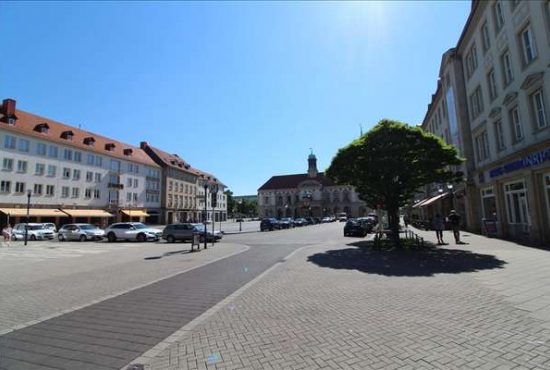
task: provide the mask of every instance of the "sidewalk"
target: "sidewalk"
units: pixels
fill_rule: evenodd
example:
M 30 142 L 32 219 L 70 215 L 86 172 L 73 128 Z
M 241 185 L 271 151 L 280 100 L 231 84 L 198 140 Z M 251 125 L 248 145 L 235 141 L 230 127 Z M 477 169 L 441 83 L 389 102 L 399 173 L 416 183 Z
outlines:
M 550 369 L 549 283 L 550 279 L 550 253 L 465 233 L 464 238 L 468 245 L 450 245 L 432 252 L 389 252 L 360 249 L 352 245 L 319 245 L 301 249 L 285 262 L 278 265 L 239 295 L 217 306 L 214 311 L 200 317 L 184 328 L 169 346 L 162 348 L 146 368 L 157 370 L 196 369 L 439 369 Z M 436 241 L 435 233 L 417 232 L 426 239 Z

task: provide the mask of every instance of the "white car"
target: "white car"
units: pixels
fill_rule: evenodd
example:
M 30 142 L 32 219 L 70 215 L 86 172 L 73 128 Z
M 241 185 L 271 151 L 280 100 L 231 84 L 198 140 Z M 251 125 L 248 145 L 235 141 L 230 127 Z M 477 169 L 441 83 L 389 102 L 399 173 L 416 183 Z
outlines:
M 111 225 L 105 230 L 105 234 L 109 242 L 114 242 L 118 240 L 127 240 L 143 242 L 149 240 L 158 241 L 162 235 L 162 231 L 157 229 L 150 228 L 142 223 L 136 222 L 126 222 L 122 223 L 116 223 Z
M 50 240 L 54 238 L 54 232 L 49 229 L 45 228 L 44 224 L 38 223 L 28 223 L 28 240 Z M 27 224 L 23 223 L 19 223 L 13 227 L 12 236 L 12 240 L 25 240 L 25 230 Z
M 59 241 L 72 240 L 78 240 L 82 241 L 93 240 L 101 240 L 105 235 L 105 231 L 93 225 L 84 223 L 76 223 L 74 224 L 67 224 L 61 227 L 58 232 L 58 237 Z

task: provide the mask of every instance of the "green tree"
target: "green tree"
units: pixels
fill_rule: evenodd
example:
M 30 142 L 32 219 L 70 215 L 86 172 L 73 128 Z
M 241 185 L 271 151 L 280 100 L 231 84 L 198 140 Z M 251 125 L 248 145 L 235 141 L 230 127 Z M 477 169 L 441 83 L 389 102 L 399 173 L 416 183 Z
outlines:
M 352 185 L 367 205 L 374 208 L 380 203 L 387 212 L 393 241 L 399 246 L 399 208 L 405 205 L 421 187 L 431 183 L 454 182 L 462 181 L 463 173 L 453 170 L 452 166 L 460 165 L 465 159 L 460 158 L 455 147 L 447 144 L 439 137 L 426 133 L 419 128 L 395 121 L 382 120 L 375 127 L 347 146 L 339 150 L 326 172 L 327 176 L 340 184 Z
M 227 211 L 228 215 L 232 215 L 234 210 L 235 204 L 235 202 L 233 196 L 233 192 L 228 189 L 224 191 L 225 196 L 226 194 L 227 204 Z

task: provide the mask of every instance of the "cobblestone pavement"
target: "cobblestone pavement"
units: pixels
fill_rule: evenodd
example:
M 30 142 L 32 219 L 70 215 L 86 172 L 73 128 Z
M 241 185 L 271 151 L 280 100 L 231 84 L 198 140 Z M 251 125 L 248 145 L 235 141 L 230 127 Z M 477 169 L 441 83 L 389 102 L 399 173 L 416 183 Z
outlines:
M 188 254 L 190 244 L 145 243 L 35 242 L 25 247 L 18 245 L 0 249 L 0 333 L 29 322 L 43 319 L 107 297 L 111 297 L 159 279 L 173 275 L 216 259 L 246 250 L 246 246 L 229 243 L 219 243 L 213 248 L 197 253 Z
M 451 245 L 429 252 L 383 252 L 330 241 L 298 251 L 287 261 L 278 265 L 233 300 L 222 304 L 209 317 L 199 318 L 182 329 L 181 337 L 159 353 L 146 368 L 158 370 L 193 369 L 508 369 L 550 369 L 550 331 L 544 309 L 550 280 L 550 252 L 533 249 L 502 241 L 466 234 L 467 245 Z M 435 234 L 418 232 L 429 240 L 435 241 Z

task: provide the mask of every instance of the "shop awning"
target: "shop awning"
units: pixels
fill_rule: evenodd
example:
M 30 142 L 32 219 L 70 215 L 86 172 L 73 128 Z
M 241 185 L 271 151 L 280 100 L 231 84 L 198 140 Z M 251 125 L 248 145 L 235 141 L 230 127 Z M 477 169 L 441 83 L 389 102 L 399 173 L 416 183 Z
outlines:
M 419 202 L 412 206 L 414 207 L 411 208 L 416 208 L 421 206 L 426 202 L 430 200 L 432 198 L 427 198 Z
M 145 212 L 146 211 L 140 210 L 136 210 L 122 209 L 121 212 L 128 216 L 133 217 L 147 217 L 150 215 Z
M 428 206 L 439 200 L 441 200 L 445 198 L 450 194 L 448 193 L 445 193 L 441 194 L 431 198 L 422 204 L 420 207 L 423 207 Z
M 69 216 L 74 217 L 113 217 L 113 215 L 103 210 L 91 209 L 63 209 L 61 210 L 69 215 Z
M 31 208 L 29 211 L 29 216 L 34 217 L 67 217 L 67 214 L 62 212 L 58 209 L 48 209 Z M 23 216 L 27 215 L 27 208 L 0 208 L 0 212 L 1 212 L 12 217 Z

